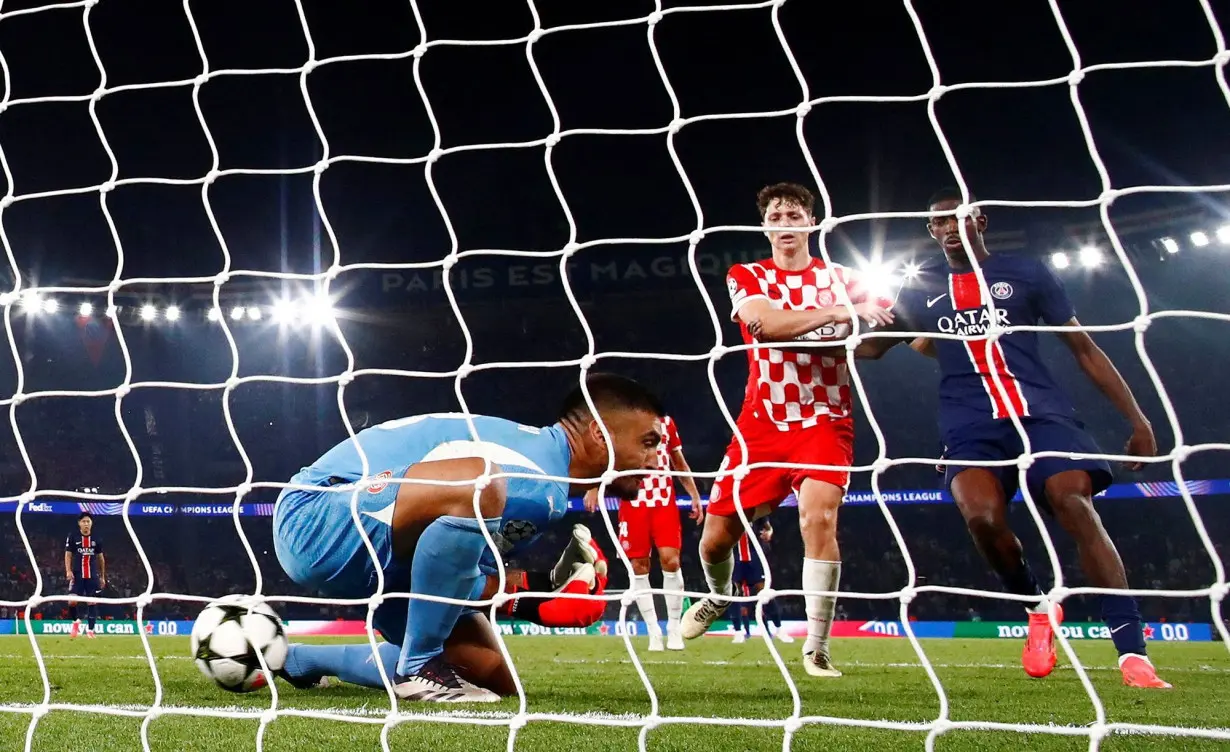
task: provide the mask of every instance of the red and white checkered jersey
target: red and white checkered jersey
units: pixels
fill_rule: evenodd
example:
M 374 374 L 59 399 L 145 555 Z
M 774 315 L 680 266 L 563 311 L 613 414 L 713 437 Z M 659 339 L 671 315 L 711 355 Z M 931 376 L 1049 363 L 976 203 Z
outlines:
M 812 427 L 823 417 L 847 417 L 853 412 L 845 347 L 835 347 L 831 349 L 791 352 L 781 349 L 748 349 L 749 379 L 740 417 L 767 420 L 783 431 Z M 771 258 L 757 262 L 734 265 L 728 272 L 727 283 L 732 305 L 732 319 L 739 322 L 745 344 L 756 342 L 738 316 L 740 309 L 751 300 L 766 299 L 778 310 L 812 310 L 844 304 L 847 298 L 854 304 L 867 302 L 870 293 L 857 271 L 840 265 L 829 267 L 820 259 L 814 259 L 806 269 L 789 271 L 778 269 Z M 826 327 L 799 338 L 808 341 L 842 340 L 851 333 L 851 324 L 843 323 Z M 879 298 L 880 305 L 891 308 L 892 300 Z
M 626 503 L 636 506 L 654 507 L 664 505 L 674 505 L 676 501 L 674 478 L 669 475 L 650 474 L 643 479 L 637 498 Z M 671 470 L 670 457 L 672 451 L 682 446 L 675 422 L 670 416 L 664 416 L 663 421 L 665 433 L 664 439 L 657 447 L 658 469 L 667 471 Z

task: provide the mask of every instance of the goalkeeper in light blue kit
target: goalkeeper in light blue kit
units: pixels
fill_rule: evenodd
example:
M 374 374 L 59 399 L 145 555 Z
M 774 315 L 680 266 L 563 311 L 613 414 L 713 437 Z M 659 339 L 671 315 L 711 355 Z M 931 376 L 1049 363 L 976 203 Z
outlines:
M 422 415 L 391 421 L 357 434 L 376 482 L 358 491 L 358 512 L 385 574 L 384 592 L 405 592 L 470 601 L 491 598 L 497 581 L 494 556 L 482 532 L 485 527 L 505 556 L 518 554 L 567 512 L 569 494 L 580 495 L 595 484 L 570 484 L 540 476 L 596 478 L 608 469 L 607 442 L 579 387 L 566 398 L 555 424 L 540 429 L 493 417 L 474 416 L 475 437 L 462 414 Z M 377 652 L 399 699 L 442 702 L 494 702 L 516 690 L 486 615 L 471 607 L 418 599 L 383 601 L 373 616 L 373 627 L 386 639 Z M 376 592 L 376 569 L 351 516 L 352 489 L 332 489 L 359 481 L 363 469 L 354 441 L 347 439 L 291 479 L 291 483 L 317 487 L 310 491 L 285 489 L 279 498 L 274 515 L 275 550 L 283 569 L 296 582 L 333 598 L 364 598 Z M 633 380 L 608 374 L 590 374 L 585 385 L 610 435 L 616 471 L 655 469 L 664 412 L 656 397 Z M 299 688 L 314 686 L 327 676 L 370 687 L 384 688 L 368 642 L 351 645 L 291 645 L 285 667 L 277 674 Z M 601 594 L 605 585 L 605 561 L 587 529 L 579 524 L 552 573 L 539 575 L 508 570 L 509 589 Z M 601 618 L 605 600 L 538 597 L 510 599 L 502 614 L 551 626 L 585 626 Z M 615 496 L 635 498 L 643 476 L 628 474 L 607 485 Z M 480 519 L 476 517 L 474 480 L 484 474 L 486 459 L 491 473 L 510 472 L 529 476 L 494 479 L 477 494 Z M 457 485 L 379 481 L 396 477 Z

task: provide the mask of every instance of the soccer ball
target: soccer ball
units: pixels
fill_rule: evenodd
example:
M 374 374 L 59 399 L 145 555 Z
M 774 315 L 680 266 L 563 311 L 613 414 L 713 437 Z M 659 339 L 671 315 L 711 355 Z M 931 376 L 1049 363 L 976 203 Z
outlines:
M 273 672 L 283 668 L 288 652 L 288 641 L 280 618 L 267 604 L 244 598 L 228 598 L 208 605 L 197 617 L 191 633 L 191 649 L 193 659 L 200 671 L 224 690 L 240 693 L 252 691 L 266 686 L 269 680 L 262 670 L 256 653 L 262 654 L 268 668 Z

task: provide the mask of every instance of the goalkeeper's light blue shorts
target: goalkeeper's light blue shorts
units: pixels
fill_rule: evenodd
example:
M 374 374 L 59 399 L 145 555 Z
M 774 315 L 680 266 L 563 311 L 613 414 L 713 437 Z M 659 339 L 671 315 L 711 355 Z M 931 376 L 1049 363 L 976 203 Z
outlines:
M 318 485 L 320 490 L 284 489 L 276 504 L 273 523 L 274 545 L 279 564 L 292 580 L 327 597 L 362 598 L 375 593 L 377 564 L 366 549 L 351 513 L 354 490 L 334 490 L 333 486 L 347 483 L 341 478 L 316 479 L 307 470 L 293 477 L 290 482 Z M 374 547 L 380 567 L 386 574 L 385 590 L 408 590 L 408 562 L 403 566 L 394 562 L 391 537 L 393 509 L 400 483 L 386 483 L 358 490 L 357 506 L 360 520 Z M 387 477 L 403 477 L 411 465 L 406 465 L 388 472 Z

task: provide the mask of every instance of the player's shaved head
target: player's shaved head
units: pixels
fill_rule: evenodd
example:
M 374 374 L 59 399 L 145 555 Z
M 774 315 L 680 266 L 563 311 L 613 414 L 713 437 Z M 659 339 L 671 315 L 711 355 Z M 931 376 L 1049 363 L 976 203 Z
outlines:
M 632 379 L 614 374 L 592 372 L 587 376 L 585 384 L 596 408 L 600 413 L 612 409 L 620 409 L 646 412 L 658 417 L 665 416 L 665 411 L 661 402 L 649 389 Z M 578 385 L 565 399 L 558 416 L 559 420 L 578 420 L 591 416 L 582 388 Z
M 759 191 L 757 199 L 758 216 L 763 218 L 770 207 L 778 202 L 784 205 L 796 205 L 807 211 L 808 215 L 814 216 L 814 196 L 807 188 L 797 183 L 782 182 L 766 186 Z
M 961 190 L 955 186 L 948 186 L 938 190 L 931 195 L 927 202 L 927 208 L 929 209 L 940 203 L 955 201 L 959 205 L 963 200 Z M 972 192 L 969 197 L 969 201 L 973 202 L 977 200 Z M 973 210 L 978 211 L 977 206 Z

